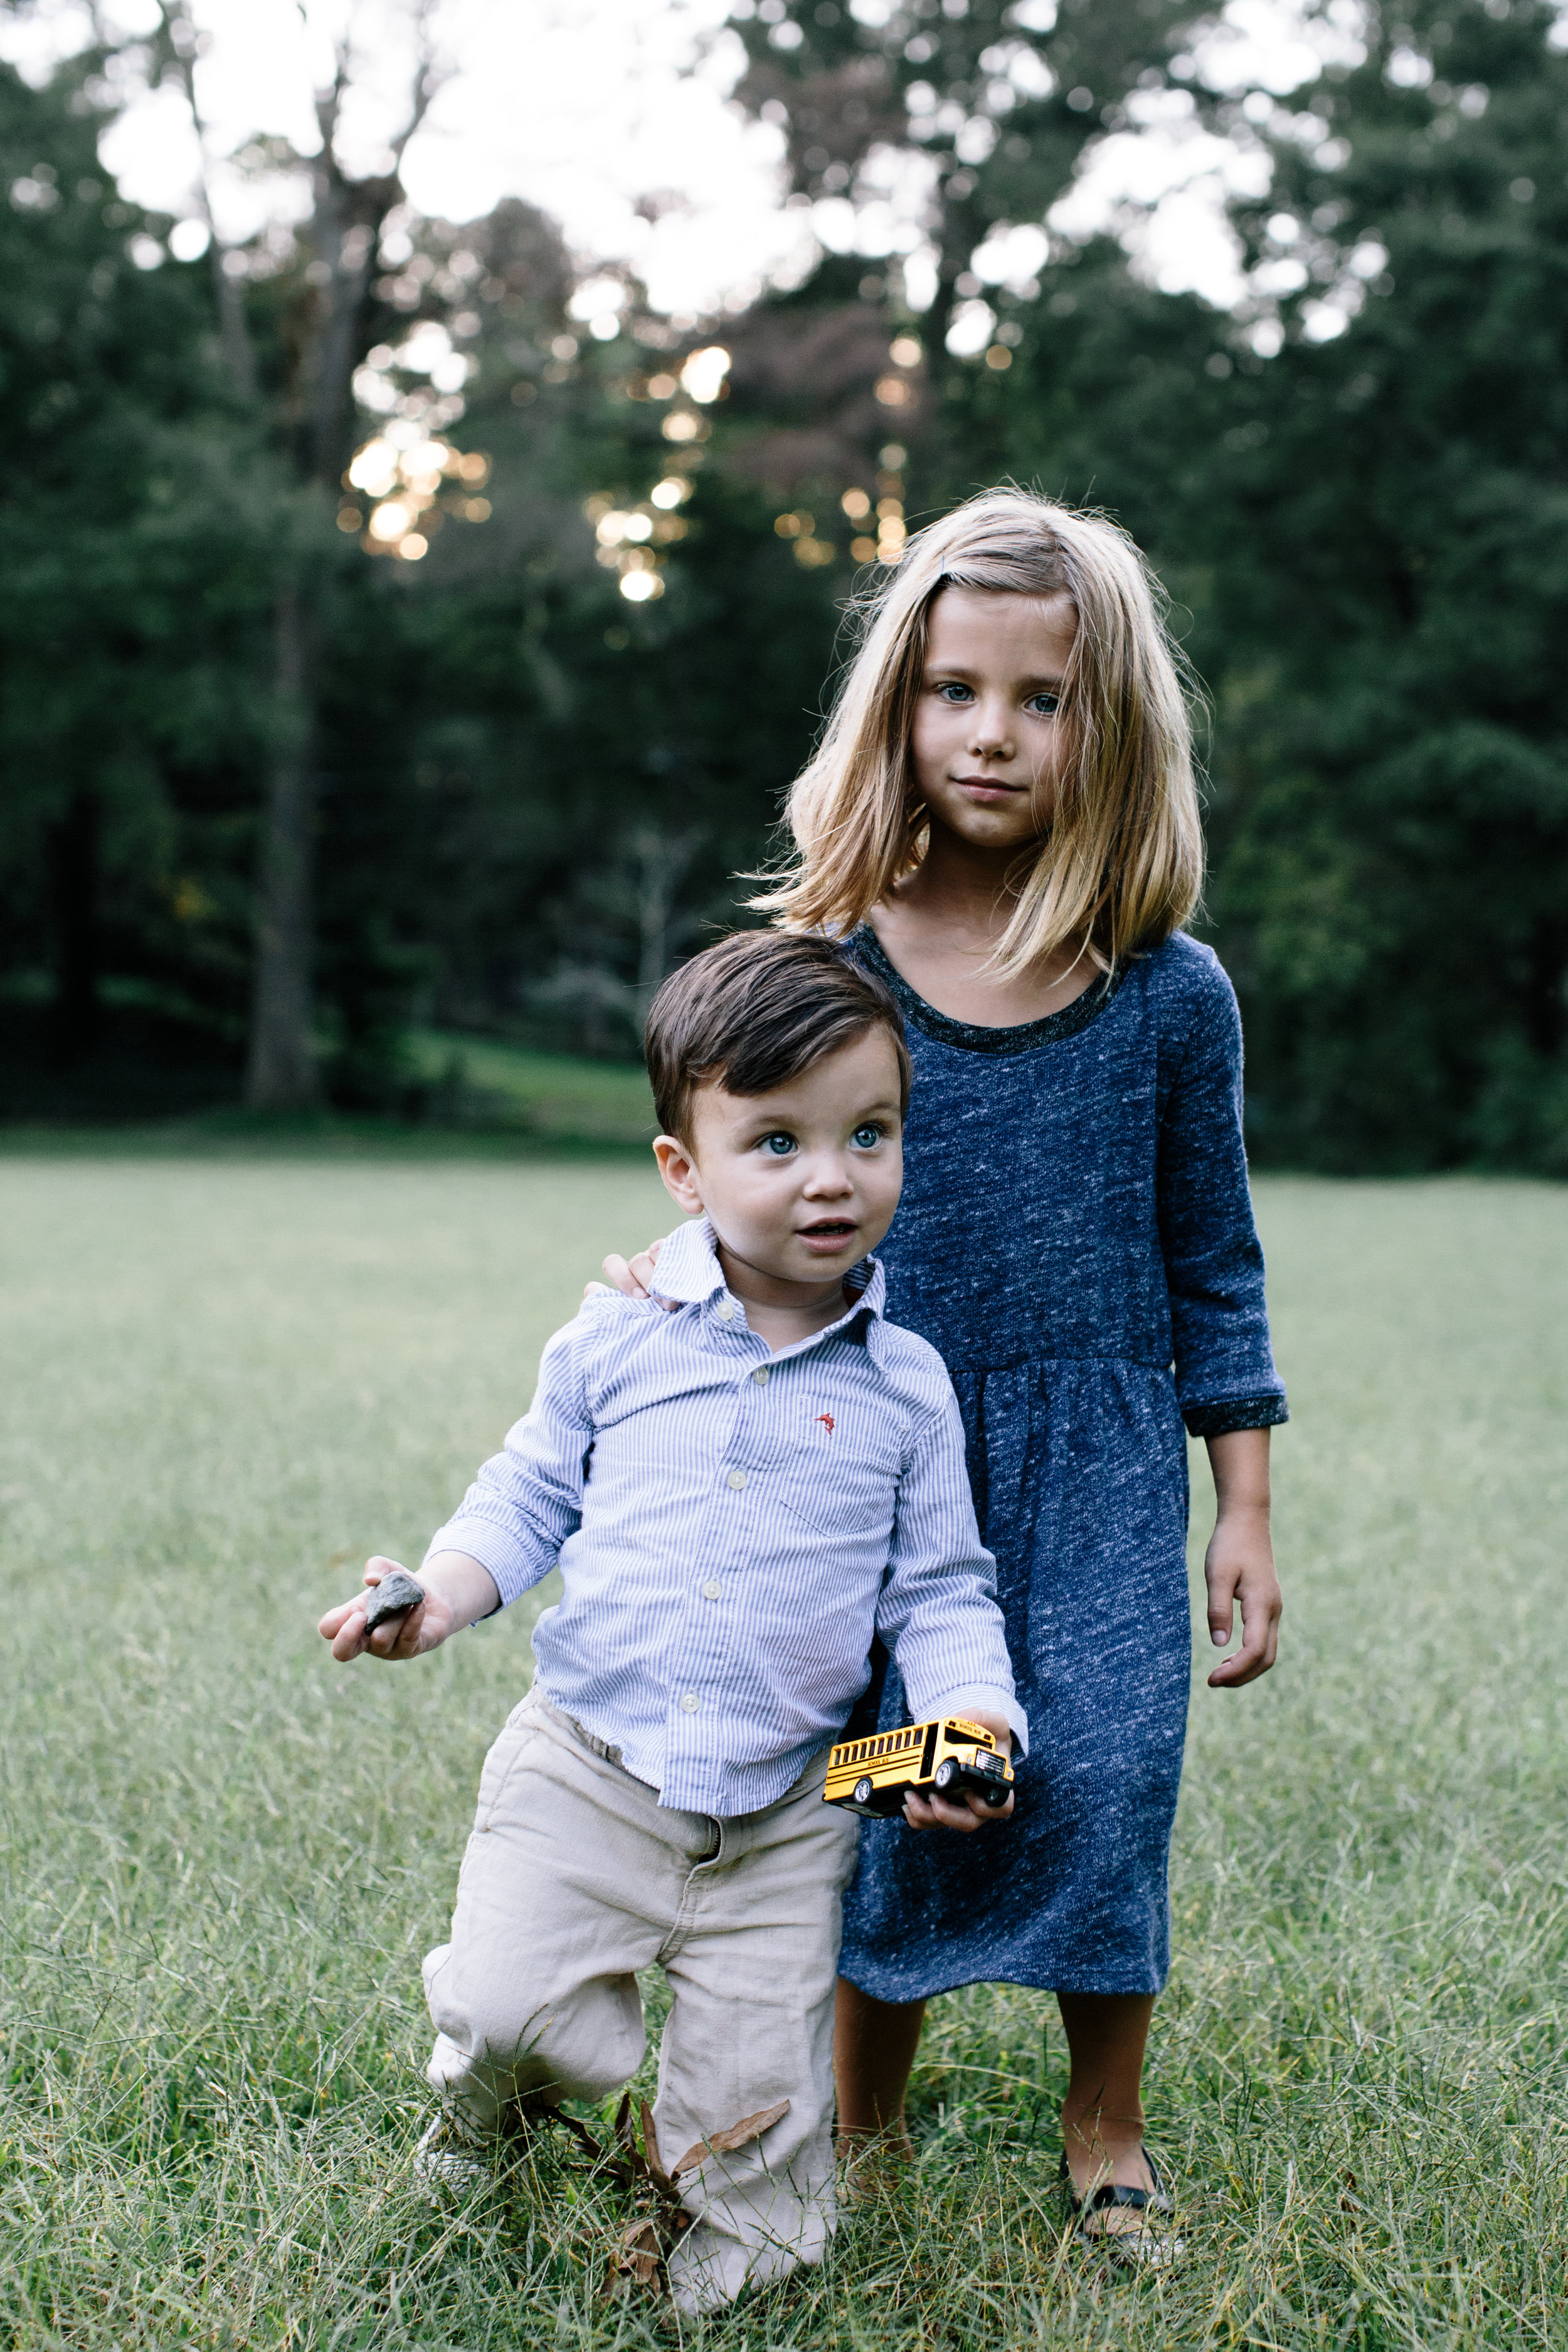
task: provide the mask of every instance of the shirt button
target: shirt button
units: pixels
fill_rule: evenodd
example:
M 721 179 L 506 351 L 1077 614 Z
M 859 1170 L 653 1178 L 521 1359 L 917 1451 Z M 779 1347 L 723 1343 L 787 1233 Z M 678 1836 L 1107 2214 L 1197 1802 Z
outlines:
M 719 1580 L 710 1580 L 702 1588 L 703 1597 L 710 1601 L 714 1601 L 721 1597 L 722 1586 Z
M 735 1310 L 732 1304 L 726 1302 L 720 1307 L 718 1310 L 719 1319 L 728 1322 L 732 1321 Z
M 747 1483 L 747 1475 L 744 1470 L 737 1468 L 731 1471 L 728 1477 L 728 1485 L 732 1490 L 739 1491 L 743 1489 Z
M 754 1381 L 759 1385 L 766 1385 L 770 1377 L 770 1368 L 763 1366 L 754 1370 L 752 1376 Z
M 694 1713 L 699 1710 L 700 1699 L 696 1693 L 689 1691 L 682 1695 L 680 1701 L 681 1710 L 689 1714 Z

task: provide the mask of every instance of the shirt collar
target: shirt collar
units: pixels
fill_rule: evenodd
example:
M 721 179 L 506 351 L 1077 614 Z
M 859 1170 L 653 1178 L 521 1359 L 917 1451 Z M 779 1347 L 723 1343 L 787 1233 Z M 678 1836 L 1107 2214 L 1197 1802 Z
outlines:
M 682 1304 L 703 1304 L 727 1292 L 710 1223 L 705 1216 L 694 1219 L 668 1236 L 662 1244 L 653 1278 L 655 1295 Z M 881 1322 L 885 1313 L 885 1273 L 878 1258 L 868 1255 L 846 1277 L 852 1299 L 843 1320 L 864 1315 L 871 1325 Z M 819 1339 L 842 1328 L 837 1322 L 813 1337 Z

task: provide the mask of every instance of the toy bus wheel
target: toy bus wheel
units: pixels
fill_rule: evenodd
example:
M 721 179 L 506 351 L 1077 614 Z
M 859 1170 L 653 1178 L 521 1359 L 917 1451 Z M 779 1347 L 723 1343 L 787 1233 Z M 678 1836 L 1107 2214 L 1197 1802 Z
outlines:
M 857 1805 L 864 1806 L 869 1803 L 874 1794 L 874 1784 L 869 1778 L 863 1778 L 855 1784 L 853 1791 L 853 1801 Z
M 934 1786 L 940 1790 L 944 1790 L 952 1784 L 958 1768 L 951 1757 L 939 1765 L 933 1776 Z

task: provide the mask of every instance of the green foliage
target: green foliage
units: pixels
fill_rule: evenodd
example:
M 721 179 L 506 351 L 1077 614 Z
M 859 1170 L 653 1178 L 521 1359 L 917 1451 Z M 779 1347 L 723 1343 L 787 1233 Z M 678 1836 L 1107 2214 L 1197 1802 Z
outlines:
M 371 557 L 295 479 L 289 418 L 242 401 L 219 368 L 220 322 L 205 267 L 134 268 L 126 240 L 157 228 L 104 190 L 79 70 L 41 92 L 0 76 L 0 142 L 15 194 L 0 215 L 0 413 L 30 458 L 1 496 L 11 558 L 0 593 L 0 907 L 7 923 L 0 1059 L 12 1108 L 136 1108 L 232 1087 L 247 1016 L 258 810 L 279 727 L 270 618 L 284 568 L 309 572 L 318 646 L 315 1001 L 330 1087 L 341 1106 L 390 1114 L 461 1098 L 429 1089 L 410 1023 L 627 1060 L 657 979 L 736 907 L 823 711 L 869 529 L 839 504 L 892 500 L 910 523 L 1008 476 L 1116 515 L 1154 558 L 1208 702 L 1209 931 L 1241 990 L 1248 1034 L 1250 1141 L 1263 1161 L 1333 1170 L 1493 1165 L 1568 1173 L 1568 718 L 1564 704 L 1564 120 L 1568 64 L 1543 0 L 1432 0 L 1364 22 L 1364 57 L 1324 17 L 1325 72 L 1284 100 L 1205 87 L 1190 12 L 1150 5 L 854 11 L 784 0 L 739 18 L 749 58 L 742 102 L 782 123 L 796 195 L 867 188 L 891 149 L 930 177 L 942 284 L 930 311 L 911 314 L 897 256 L 827 255 L 807 281 L 681 340 L 627 282 L 619 336 L 603 341 L 571 323 L 572 267 L 552 223 L 516 202 L 464 226 L 396 216 L 353 322 L 381 389 L 355 429 L 418 419 L 490 461 L 483 520 L 447 497 L 421 563 Z M 1125 127 L 1147 100 L 1268 152 L 1269 190 L 1231 206 L 1249 289 L 1234 316 L 1143 284 L 1116 242 L 1054 239 L 1036 280 L 1005 290 L 965 273 L 987 233 L 1044 217 L 1092 135 Z M 263 378 L 277 392 L 318 299 L 305 245 L 255 263 L 243 295 Z M 659 595 L 635 604 L 593 533 L 598 499 L 657 525 Z M 471 364 L 460 418 L 420 373 L 406 334 L 445 324 Z M 673 386 L 689 347 L 719 337 L 732 355 L 726 398 L 700 406 Z M 984 292 L 996 320 L 988 358 L 956 359 L 942 341 L 952 307 Z M 683 483 L 678 509 L 648 504 L 661 478 Z
M 1012 363 L 953 363 L 927 330 L 925 407 L 910 433 L 911 516 L 1008 476 L 1112 513 L 1154 557 L 1212 708 L 1208 928 L 1242 992 L 1249 1044 L 1249 1130 L 1255 1153 L 1278 1164 L 1412 1169 L 1477 1160 L 1568 1173 L 1568 704 L 1564 701 L 1563 273 L 1568 209 L 1560 162 L 1568 70 L 1549 6 L 1434 1 L 1391 16 L 1367 12 L 1363 62 L 1336 64 L 1271 110 L 1205 91 L 1177 48 L 1178 20 L 1092 16 L 1113 62 L 1083 63 L 1090 17 L 1067 9 L 1027 41 L 1057 76 L 1049 97 L 997 111 L 975 60 L 999 27 L 986 13 L 895 15 L 881 30 L 792 4 L 802 42 L 782 52 L 762 22 L 746 19 L 756 87 L 790 109 L 792 159 L 843 76 L 875 51 L 889 89 L 927 76 L 948 103 L 941 131 L 928 109 L 897 135 L 936 161 L 945 205 L 956 173 L 986 222 L 1037 218 L 1057 191 L 1047 148 L 1010 154 L 1016 126 L 1069 128 L 1071 85 L 1081 79 L 1111 128 L 1127 91 L 1187 82 L 1199 118 L 1269 151 L 1269 192 L 1232 210 L 1256 290 L 1234 319 L 1138 284 L 1118 247 L 1056 245 L 1028 299 L 997 293 Z M 970 170 L 954 154 L 987 117 L 1008 130 Z
M 1160 72 L 1193 12 L 1180 0 L 1065 0 L 1065 5 L 1013 5 L 1013 0 L 966 0 L 966 5 L 855 10 L 809 0 L 783 0 L 777 8 L 736 7 L 732 17 L 748 51 L 749 68 L 736 93 L 744 105 L 785 128 L 790 177 L 797 193 L 816 198 L 839 194 L 879 147 L 912 147 L 931 171 L 940 283 L 929 322 L 938 368 L 955 297 L 978 291 L 963 279 L 974 250 L 994 226 L 1040 220 L 1067 188 L 1092 134 L 1126 127 L 1125 98 Z
M 1431 1165 L 1462 1157 L 1510 1159 L 1567 1173 L 1562 1108 L 1568 1084 L 1568 686 L 1559 652 L 1568 625 L 1564 268 L 1568 227 L 1559 129 L 1568 102 L 1568 58 L 1547 41 L 1553 12 L 1525 5 L 1413 9 L 1331 92 L 1332 121 L 1350 152 L 1328 173 L 1291 138 L 1279 139 L 1272 212 L 1298 220 L 1304 262 L 1331 286 L 1358 250 L 1387 255 L 1350 331 L 1325 344 L 1299 341 L 1238 390 L 1246 438 L 1205 551 L 1215 587 L 1199 659 L 1224 696 L 1230 677 L 1248 681 L 1216 741 L 1215 920 L 1247 988 L 1259 1140 L 1277 1155 L 1327 1164 Z M 1387 79 L 1394 50 L 1434 63 L 1426 86 L 1401 87 Z
M 418 1958 L 444 1931 L 482 1752 L 528 1677 L 527 1603 L 413 1668 L 333 1667 L 313 1625 L 374 1548 L 409 1559 L 527 1396 L 538 1351 L 610 1245 L 658 1231 L 669 1212 L 650 1167 L 353 1160 L 6 1155 L 0 1168 L 6 1391 L 0 1415 L 0 1520 L 10 1675 L 1 1779 L 0 2326 L 18 2352 L 161 2346 L 638 2346 L 661 2341 L 645 2315 L 596 2310 L 594 2294 L 618 2207 L 601 2179 L 549 2147 L 460 2210 L 422 2205 L 407 2161 L 427 2105 Z M 1115 2284 L 1072 2244 L 1053 2191 L 1063 2052 L 1048 1995 L 983 1987 L 935 2003 L 914 2082 L 920 2169 L 904 2194 L 849 2214 L 826 2270 L 698 2335 L 726 2347 L 1069 2352 L 1337 2345 L 1427 2352 L 1562 2344 L 1563 1980 L 1568 1898 L 1559 1822 L 1568 1696 L 1559 1630 L 1568 1232 L 1561 1191 L 1516 1183 L 1287 1183 L 1259 1188 L 1279 1344 L 1296 1417 L 1276 1438 L 1278 1533 L 1288 1604 L 1279 1668 L 1246 1694 L 1195 1693 L 1173 1874 L 1176 1970 L 1155 2020 L 1151 2134 L 1178 2177 L 1189 2258 L 1172 2277 Z
M 79 72 L 37 90 L 0 68 L 0 417 L 14 462 L 0 496 L 7 559 L 0 586 L 0 735 L 7 772 L 0 827 L 0 889 L 12 965 L 52 965 L 63 997 L 92 982 L 106 951 L 121 971 L 172 984 L 211 1017 L 237 1011 L 245 962 L 243 919 L 226 867 L 265 719 L 265 694 L 256 673 L 258 631 L 269 590 L 258 551 L 280 521 L 264 459 L 228 407 L 205 346 L 205 287 L 191 268 L 136 266 L 164 222 L 140 215 L 107 185 L 95 149 L 102 121 L 84 98 Z

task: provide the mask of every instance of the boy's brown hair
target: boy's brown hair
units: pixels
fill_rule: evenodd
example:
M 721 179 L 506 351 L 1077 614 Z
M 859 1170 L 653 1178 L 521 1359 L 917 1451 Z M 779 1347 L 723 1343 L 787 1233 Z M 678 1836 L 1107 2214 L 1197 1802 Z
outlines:
M 901 1014 L 893 995 L 880 978 L 860 966 L 837 943 L 822 935 L 754 931 L 735 933 L 681 965 L 660 987 L 647 1016 L 644 1048 L 661 1131 L 689 1144 L 691 1105 L 699 1085 L 718 1082 L 731 1095 L 754 1096 L 788 1082 L 877 1026 L 887 1030 L 899 1061 L 901 1110 L 908 1111 L 910 1068 Z

